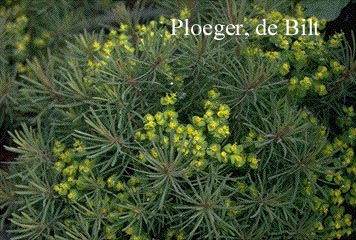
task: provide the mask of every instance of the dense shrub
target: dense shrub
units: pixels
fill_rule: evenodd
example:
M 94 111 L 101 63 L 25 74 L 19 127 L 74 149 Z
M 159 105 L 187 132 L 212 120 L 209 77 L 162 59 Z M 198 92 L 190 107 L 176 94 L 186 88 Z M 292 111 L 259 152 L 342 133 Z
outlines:
M 13 107 L 20 105 L 15 96 L 20 82 L 19 75 L 26 72 L 28 68 L 26 60 L 47 54 L 48 48 L 53 53 L 60 51 L 66 43 L 66 41 L 71 41 L 75 35 L 80 33 L 87 29 L 91 31 L 98 30 L 106 24 L 110 24 L 116 16 L 116 11 L 109 9 L 116 5 L 111 1 L 21 1 L 16 1 L 8 0 L 0 2 L 0 33 L 1 39 L 0 46 L 1 52 L 0 65 L 1 69 L 0 82 L 1 95 L 0 102 L 1 109 L 0 114 L 0 127 L 5 130 L 17 125 L 22 121 L 29 121 L 28 117 L 23 118 Z

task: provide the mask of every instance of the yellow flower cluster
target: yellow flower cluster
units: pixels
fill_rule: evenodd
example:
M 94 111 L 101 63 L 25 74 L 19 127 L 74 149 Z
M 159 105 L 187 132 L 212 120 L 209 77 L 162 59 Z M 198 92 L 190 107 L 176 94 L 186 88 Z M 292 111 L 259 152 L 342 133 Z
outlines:
M 284 63 L 283 63 L 279 71 L 279 73 L 283 76 L 287 75 L 290 71 L 290 66 L 288 62 Z
M 185 6 L 181 11 L 180 14 L 180 19 L 184 19 L 189 18 L 191 17 L 191 13 L 189 9 Z
M 331 69 L 333 73 L 338 74 L 344 71 L 346 67 L 345 66 L 340 64 L 338 61 L 334 60 L 330 62 Z
M 327 216 L 324 222 L 318 222 L 316 225 L 316 229 L 320 231 L 324 230 L 325 226 L 331 230 L 331 237 L 336 237 L 334 238 L 340 239 L 341 236 L 345 235 L 349 236 L 352 232 L 351 224 L 352 226 L 352 218 L 350 214 L 345 214 L 345 209 L 341 206 L 330 206 L 318 197 L 314 197 L 314 203 L 313 210 L 318 211 Z M 339 196 L 341 193 L 337 190 L 332 192 L 333 196 Z
M 327 67 L 323 66 L 320 66 L 319 65 L 318 70 L 315 75 L 315 78 L 319 80 L 326 79 L 329 77 L 329 73 Z
M 176 41 L 171 36 L 169 31 L 162 27 L 165 23 L 170 22 L 162 16 L 159 22 L 153 20 L 148 24 L 138 24 L 134 26 L 130 26 L 126 24 L 121 24 L 119 30 L 111 30 L 106 39 L 99 41 L 98 39 L 89 44 L 89 47 L 93 54 L 91 58 L 87 60 L 88 73 L 92 75 L 97 73 L 119 56 L 120 58 L 123 56 L 129 60 L 127 61 L 118 63 L 121 71 L 129 73 L 134 71 L 137 63 L 134 56 L 140 52 L 148 53 L 157 51 L 157 48 L 164 48 L 167 46 L 172 46 L 172 41 Z M 171 65 L 166 59 L 162 59 L 162 61 L 158 64 L 161 71 L 169 80 L 169 82 L 181 84 L 181 76 L 174 77 L 174 74 Z
M 27 16 L 21 13 L 20 12 L 20 5 L 16 5 L 12 7 L 12 13 L 13 20 L 9 20 L 5 22 L 4 30 L 11 36 L 11 40 L 9 43 L 9 49 L 12 53 L 13 57 L 19 62 L 24 61 L 27 56 L 27 53 L 29 49 L 29 45 L 31 40 L 30 34 L 26 32 L 26 28 L 28 24 L 29 20 Z M 5 8 L 0 8 L 0 18 L 4 17 L 6 18 Z M 19 70 L 23 70 L 20 65 Z
M 204 169 L 209 161 L 215 160 L 222 163 L 228 163 L 238 168 L 243 167 L 248 160 L 251 168 L 257 168 L 258 164 L 257 158 L 254 154 L 245 155 L 242 145 L 236 143 L 229 143 L 224 146 L 220 143 L 230 135 L 230 130 L 228 124 L 228 119 L 230 115 L 230 109 L 227 105 L 219 103 L 217 99 L 220 93 L 213 89 L 208 92 L 209 99 L 205 101 L 204 106 L 205 112 L 203 116 L 192 116 L 191 123 L 185 124 L 179 123 L 178 114 L 171 107 L 167 110 L 163 112 L 158 112 L 154 115 L 148 114 L 144 117 L 144 122 L 143 131 L 136 132 L 135 136 L 136 140 L 141 141 L 147 140 L 156 142 L 162 145 L 174 144 L 176 151 L 186 156 L 192 156 L 190 164 L 195 169 Z M 169 94 L 161 98 L 162 105 L 171 105 L 175 103 L 175 94 Z M 151 156 L 157 159 L 159 156 L 156 150 L 152 147 L 151 152 Z M 145 161 L 143 154 L 139 154 L 139 160 Z
M 160 104 L 164 106 L 169 105 L 174 105 L 176 103 L 177 99 L 177 94 L 175 93 L 169 93 L 171 94 L 166 94 L 166 96 L 161 98 L 160 102 L 162 103 Z
M 327 41 L 324 40 L 321 35 L 315 36 L 303 35 L 299 34 L 293 35 L 286 35 L 286 19 L 290 20 L 297 21 L 299 25 L 306 21 L 318 22 L 318 30 L 322 30 L 326 24 L 326 20 L 319 20 L 314 17 L 304 19 L 302 8 L 299 4 L 296 8 L 296 17 L 289 16 L 275 10 L 267 13 L 258 7 L 256 7 L 256 13 L 260 13 L 249 19 L 245 18 L 246 28 L 255 29 L 257 24 L 261 23 L 261 19 L 266 19 L 267 24 L 278 24 L 278 34 L 270 36 L 265 40 L 272 44 L 263 44 L 263 47 L 254 47 L 257 45 L 252 41 L 255 45 L 248 45 L 241 53 L 250 56 L 261 57 L 276 63 L 279 67 L 279 75 L 284 78 L 289 78 L 289 84 L 288 88 L 291 93 L 299 97 L 303 97 L 310 93 L 316 94 L 320 96 L 324 96 L 331 92 L 333 85 L 331 80 L 341 77 L 346 67 L 330 56 L 326 57 L 327 52 L 331 49 L 335 49 L 341 47 L 342 38 L 342 34 L 336 34 Z M 257 43 L 261 41 L 261 37 L 255 35 Z M 271 49 L 277 49 L 276 51 L 271 51 Z M 304 75 L 307 71 L 309 75 Z
M 57 160 L 54 164 L 53 168 L 56 172 L 60 173 L 64 180 L 58 184 L 54 185 L 53 189 L 60 195 L 65 196 L 70 200 L 74 201 L 77 200 L 80 195 L 80 192 L 82 184 L 83 176 L 88 176 L 92 171 L 95 161 L 87 159 L 81 160 L 80 159 L 79 155 L 85 152 L 85 147 L 83 143 L 79 140 L 75 140 L 74 144 L 72 149 L 67 149 L 66 151 L 65 145 L 56 140 L 52 151 L 54 156 Z
M 352 231 L 352 216 L 349 214 L 345 214 L 345 210 L 344 207 L 339 207 L 333 206 L 335 207 L 331 207 L 330 212 L 332 216 L 327 219 L 325 225 L 328 227 L 333 229 L 331 238 L 332 237 L 339 239 L 344 235 L 348 236 L 351 235 Z
M 342 112 L 343 116 L 339 117 L 337 120 L 338 125 L 343 128 L 348 128 L 352 126 L 355 122 L 356 119 L 355 118 L 356 115 L 354 111 L 354 107 L 352 105 L 350 106 L 343 106 L 342 108 Z
M 337 122 L 344 132 L 335 137 L 331 142 L 325 145 L 321 153 L 326 157 L 331 157 L 333 160 L 330 170 L 328 168 L 323 176 L 325 181 L 329 182 L 331 186 L 323 186 L 328 195 L 328 200 L 324 199 L 323 200 L 315 196 L 313 210 L 318 211 L 325 216 L 323 221 L 317 225 L 317 229 L 320 230 L 329 229 L 328 232 L 333 239 L 338 239 L 345 235 L 347 236 L 352 233 L 352 220 L 351 215 L 344 213 L 344 205 L 356 206 L 356 184 L 354 184 L 356 171 L 355 153 L 356 135 L 355 125 L 353 119 L 355 115 L 353 106 L 343 106 L 342 111 L 344 117 Z M 308 187 L 308 183 L 306 186 L 306 191 L 313 191 L 312 187 Z M 326 72 L 326 68 L 318 68 L 319 73 L 323 70 Z M 305 113 L 306 118 L 310 118 L 310 114 Z M 320 130 L 325 132 L 325 128 Z M 333 71 L 331 66 L 331 72 Z M 326 135 L 324 133 L 320 135 Z
M 342 44 L 343 34 L 339 33 L 340 34 L 335 34 L 329 39 L 328 43 L 331 48 L 340 48 Z
M 306 90 L 310 89 L 311 85 L 312 87 L 312 82 L 310 78 L 308 77 L 304 77 L 300 82 L 301 87 Z
M 250 129 L 246 136 L 243 139 L 243 144 L 247 146 L 251 145 L 255 148 L 257 148 L 266 140 L 265 136 L 261 135 L 262 134 L 257 134 L 255 130 L 251 129 Z
M 184 231 L 168 230 L 165 237 L 166 240 L 174 240 L 172 239 L 179 240 L 183 240 L 187 239 L 186 233 Z

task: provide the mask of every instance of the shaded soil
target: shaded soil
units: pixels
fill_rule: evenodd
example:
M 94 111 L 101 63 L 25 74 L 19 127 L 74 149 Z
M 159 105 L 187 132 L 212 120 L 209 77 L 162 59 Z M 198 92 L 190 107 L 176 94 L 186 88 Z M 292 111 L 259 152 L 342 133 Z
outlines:
M 16 154 L 13 153 L 6 150 L 4 146 L 11 146 L 13 145 L 11 139 L 7 133 L 2 129 L 0 129 L 0 169 L 7 171 L 7 163 L 15 160 Z M 9 236 L 8 236 L 4 230 L 5 229 L 0 229 L 0 239 L 3 240 L 10 240 Z M 6 210 L 7 209 L 0 209 L 0 215 L 2 215 Z
M 7 169 L 7 163 L 13 161 L 15 161 L 14 160 L 16 156 L 15 154 L 6 150 L 4 146 L 12 146 L 12 142 L 8 134 L 6 134 L 2 131 L 0 131 L 0 168 L 6 171 Z

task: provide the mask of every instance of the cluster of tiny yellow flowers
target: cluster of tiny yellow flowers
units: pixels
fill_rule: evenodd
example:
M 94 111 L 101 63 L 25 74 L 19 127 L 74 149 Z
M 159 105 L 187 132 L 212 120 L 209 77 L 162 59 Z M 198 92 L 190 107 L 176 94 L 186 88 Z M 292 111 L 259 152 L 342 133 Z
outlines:
M 19 62 L 24 61 L 27 56 L 28 48 L 31 39 L 30 34 L 26 33 L 26 28 L 28 24 L 29 20 L 27 16 L 21 13 L 21 9 L 20 5 L 11 6 L 12 8 L 10 13 L 13 19 L 14 20 L 9 20 L 5 22 L 4 30 L 12 37 L 10 43 L 10 49 L 9 49 L 12 53 L 13 57 Z M 0 17 L 2 18 L 6 16 L 5 7 L 0 7 Z
M 134 55 L 138 52 L 152 52 L 150 48 L 157 45 L 158 46 L 163 47 L 170 44 L 173 40 L 169 31 L 163 27 L 167 22 L 168 20 L 163 17 L 161 17 L 159 22 L 152 20 L 148 25 L 138 24 L 131 28 L 128 24 L 121 24 L 119 30 L 112 29 L 108 35 L 107 39 L 102 41 L 96 40 L 91 45 L 91 49 L 94 54 L 93 57 L 88 60 L 87 64 L 89 73 L 94 74 L 107 65 L 108 61 L 114 59 L 119 56 L 124 56 L 129 60 L 119 64 L 125 64 L 125 72 L 129 69 L 134 70 L 136 63 Z M 168 62 L 164 62 L 162 65 L 162 69 L 165 74 L 174 80 L 173 76 L 173 72 Z
M 356 141 L 355 115 L 353 106 L 344 106 L 342 110 L 344 117 L 339 119 L 338 124 L 343 131 L 343 133 L 335 137 L 330 143 L 326 144 L 322 152 L 323 156 L 328 156 L 334 158 L 331 168 L 327 170 L 323 176 L 324 180 L 331 184 L 324 186 L 324 190 L 327 192 L 329 200 L 327 201 L 315 196 L 314 197 L 314 202 L 315 204 L 313 210 L 321 212 L 325 217 L 323 221 L 318 224 L 317 229 L 320 230 L 329 229 L 330 239 L 339 239 L 343 236 L 349 236 L 353 232 L 352 227 L 352 216 L 345 213 L 344 205 L 356 206 L 356 186 L 355 182 L 356 170 L 355 151 Z
M 174 105 L 174 104 L 177 100 L 177 94 L 175 93 L 170 93 L 172 94 L 168 94 L 164 97 L 162 97 L 160 101 L 161 105 L 165 106 L 168 105 Z
M 342 44 L 342 42 L 343 34 L 339 33 L 340 34 L 335 34 L 330 38 L 328 42 L 328 46 L 330 46 L 332 48 L 340 48 Z
M 174 230 L 168 230 L 165 237 L 166 240 L 183 240 L 187 239 L 186 233 L 183 231 L 179 231 L 181 232 Z
M 294 35 L 285 35 L 286 27 L 286 18 L 290 21 L 294 20 L 301 24 L 306 20 L 303 16 L 301 5 L 296 8 L 297 17 L 285 15 L 275 10 L 268 13 L 257 7 L 256 11 L 261 13 L 253 18 L 245 19 L 247 28 L 255 29 L 257 25 L 261 23 L 261 19 L 266 19 L 267 23 L 278 25 L 279 33 L 272 36 L 268 36 L 268 41 L 273 45 L 263 44 L 264 47 L 255 47 L 263 38 L 259 36 L 252 37 L 243 53 L 249 56 L 256 56 L 265 58 L 276 63 L 279 67 L 279 74 L 289 80 L 289 84 L 288 88 L 291 93 L 299 97 L 303 97 L 310 93 L 322 96 L 327 95 L 334 80 L 340 77 L 345 70 L 347 68 L 337 60 L 330 57 L 325 57 L 329 49 L 337 48 L 341 46 L 342 34 L 336 34 L 327 41 L 323 39 L 321 35 L 315 36 L 302 35 L 298 34 Z M 326 24 L 325 20 L 319 20 L 312 16 L 305 21 L 318 22 L 318 30 L 324 29 Z M 277 48 L 276 52 L 270 50 Z M 302 73 L 309 73 L 305 75 Z
M 64 197 L 72 203 L 79 202 L 89 208 L 92 208 L 97 203 L 92 200 L 88 201 L 86 197 L 101 191 L 111 194 L 105 196 L 103 200 L 103 206 L 98 214 L 104 215 L 108 222 L 103 231 L 107 239 L 117 239 L 118 235 L 122 235 L 122 230 L 133 239 L 139 239 L 144 240 L 149 239 L 146 235 L 138 234 L 134 227 L 130 227 L 125 229 L 113 227 L 125 210 L 120 204 L 124 204 L 126 201 L 130 201 L 129 193 L 136 193 L 141 189 L 139 184 L 143 184 L 140 178 L 133 175 L 126 180 L 121 179 L 117 173 L 109 176 L 102 176 L 95 171 L 96 161 L 85 158 L 86 151 L 83 143 L 76 139 L 71 147 L 66 149 L 65 145 L 58 141 L 55 142 L 52 152 L 56 160 L 53 168 L 61 177 L 61 181 L 57 184 L 53 186 L 54 191 L 59 195 Z M 154 202 L 153 193 L 149 192 L 145 192 L 148 201 L 151 197 Z
M 323 221 L 320 221 L 316 223 L 315 227 L 317 231 L 325 231 L 325 230 L 329 231 L 328 236 L 332 239 L 339 239 L 343 236 L 347 236 L 351 235 L 352 231 L 352 215 L 343 213 L 345 210 L 343 206 L 335 205 L 330 206 L 326 201 L 319 198 L 315 196 L 313 200 L 314 202 L 313 211 L 319 211 L 324 217 Z M 337 190 L 332 192 L 335 195 L 340 195 L 341 193 Z
M 330 234 L 328 239 L 340 239 L 343 235 L 349 236 L 352 232 L 352 216 L 349 214 L 345 214 L 345 208 L 340 206 L 335 206 L 329 207 L 327 203 L 323 202 L 317 198 L 315 201 L 315 210 L 319 210 L 323 215 L 327 216 L 323 222 L 317 222 L 315 227 L 317 231 L 322 231 L 326 229 L 330 229 Z
M 238 168 L 243 167 L 247 161 L 251 168 L 257 169 L 258 161 L 256 155 L 252 154 L 245 154 L 243 146 L 236 143 L 221 144 L 230 134 L 228 122 L 230 114 L 230 108 L 224 104 L 220 104 L 218 100 L 219 94 L 215 89 L 208 91 L 208 100 L 205 101 L 204 106 L 205 112 L 203 116 L 192 116 L 190 124 L 183 124 L 178 121 L 178 113 L 174 111 L 173 106 L 177 100 L 175 93 L 168 94 L 161 98 L 161 103 L 169 108 L 163 112 L 157 112 L 155 115 L 147 114 L 144 119 L 144 124 L 143 131 L 136 132 L 135 136 L 138 141 L 153 141 L 165 145 L 170 144 L 170 134 L 173 133 L 173 143 L 176 150 L 185 156 L 192 156 L 190 165 L 194 168 L 200 170 L 204 169 L 209 161 L 215 160 L 222 163 L 228 163 Z M 152 147 L 151 152 L 153 158 L 158 158 L 158 152 Z M 139 157 L 142 161 L 145 161 L 144 157 L 141 153 Z M 163 131 L 165 135 L 160 135 Z
M 350 106 L 343 106 L 342 109 L 342 116 L 340 116 L 337 120 L 337 124 L 342 128 L 346 128 L 351 127 L 355 120 L 355 118 L 356 114 L 353 106 L 352 105 Z
M 181 11 L 179 17 L 181 18 L 179 19 L 183 19 L 190 18 L 191 17 L 191 13 L 189 9 L 187 9 L 189 8 L 185 6 Z
M 63 180 L 58 184 L 54 185 L 53 189 L 60 195 L 65 196 L 70 200 L 76 201 L 80 195 L 80 191 L 84 188 L 82 184 L 86 176 L 92 173 L 92 168 L 96 161 L 87 159 L 81 160 L 80 155 L 85 152 L 85 147 L 83 143 L 76 139 L 71 149 L 66 149 L 64 145 L 58 141 L 55 142 L 54 146 L 52 151 L 55 158 L 57 159 L 53 167 L 56 172 L 61 174 Z M 103 181 L 98 179 L 98 183 Z
M 143 240 L 150 239 L 147 235 L 142 233 L 138 234 L 138 230 L 135 224 L 132 224 L 128 227 L 123 227 L 122 229 L 118 229 L 115 225 L 119 220 L 121 215 L 125 213 L 131 213 L 133 217 L 136 213 L 130 208 L 126 210 L 124 206 L 132 204 L 130 194 L 142 193 L 142 185 L 147 183 L 141 180 L 138 176 L 133 175 L 125 182 L 122 177 L 119 177 L 116 173 L 106 178 L 105 184 L 105 190 L 110 192 L 113 194 L 110 200 L 113 203 L 111 208 L 107 215 L 107 219 L 109 220 L 110 224 L 107 225 L 105 229 L 106 239 L 116 239 L 124 234 L 120 231 L 122 231 L 131 239 L 138 239 Z M 155 201 L 155 195 L 151 192 L 147 191 L 143 192 L 146 202 Z
M 166 29 L 159 29 L 158 26 L 161 25 L 167 24 L 169 21 L 165 17 L 161 16 L 159 22 L 153 20 L 147 25 L 137 25 L 135 28 L 137 32 L 139 37 L 140 37 L 138 41 L 138 49 L 142 51 L 147 50 L 154 45 L 155 41 L 159 40 L 159 42 L 162 46 L 166 46 L 167 44 L 172 43 L 173 37 L 170 32 Z
M 334 139 L 333 146 L 335 149 L 339 149 L 340 151 L 339 161 L 335 163 L 337 167 L 344 167 L 338 171 L 340 177 L 338 177 L 338 183 L 335 178 L 334 181 L 338 186 L 342 194 L 339 198 L 342 198 L 348 204 L 352 206 L 356 206 L 356 186 L 354 183 L 356 179 L 356 160 L 355 156 L 356 138 L 356 117 L 353 106 L 343 106 L 342 111 L 344 116 L 338 119 L 338 123 L 339 127 L 343 130 L 343 134 L 340 135 Z
M 134 228 L 136 227 L 127 227 L 125 231 L 124 231 L 127 237 L 129 237 L 126 239 L 135 240 L 150 240 L 151 238 L 145 234 L 137 234 L 138 231 Z M 110 240 L 114 240 L 118 237 L 116 233 L 115 234 L 113 233 L 115 228 L 111 225 L 110 225 L 106 227 L 105 232 L 107 235 L 107 239 Z M 122 232 L 120 235 L 122 236 Z
M 290 66 L 288 62 L 284 62 L 286 63 L 283 63 L 279 71 L 279 73 L 283 76 L 287 75 L 288 74 L 290 70 Z
M 333 229 L 332 233 L 330 237 L 335 237 L 333 238 L 339 239 L 343 236 L 345 235 L 347 236 L 351 235 L 352 231 L 352 217 L 350 214 L 346 214 L 344 213 L 345 211 L 344 207 L 337 207 L 335 206 L 330 208 L 330 216 L 325 221 L 325 226 Z
M 327 141 L 320 153 L 322 158 L 326 159 L 330 158 L 334 159 L 330 164 L 330 168 L 324 169 L 325 173 L 321 175 L 318 173 L 311 174 L 308 178 L 303 179 L 302 183 L 304 187 L 305 194 L 313 199 L 313 203 L 312 210 L 318 212 L 323 216 L 320 221 L 315 225 L 315 231 L 324 232 L 328 232 L 328 236 L 339 239 L 343 236 L 352 234 L 352 216 L 344 213 L 344 205 L 347 204 L 353 206 L 356 204 L 356 184 L 352 184 L 355 181 L 356 167 L 354 148 L 356 144 L 356 128 L 350 124 L 345 130 L 345 134 L 335 137 L 332 142 Z M 265 140 L 263 136 L 258 134 L 254 129 L 250 129 L 246 136 L 243 139 L 243 143 L 249 151 L 256 152 L 256 148 L 260 146 Z M 306 110 L 301 112 L 301 117 L 320 129 L 320 141 L 326 137 L 327 132 L 327 128 L 321 124 L 317 118 L 313 114 Z M 328 195 L 327 199 L 318 196 L 317 189 L 315 185 L 320 178 L 329 183 L 323 186 L 324 191 Z M 345 116 L 349 116 L 349 122 L 354 123 L 354 117 L 353 108 L 344 106 L 343 111 Z M 247 185 L 239 181 L 238 188 L 246 192 Z M 321 72 L 324 70 L 320 68 L 319 71 Z
M 135 48 L 132 42 L 132 36 L 128 34 L 128 25 L 122 24 L 120 27 L 120 32 L 116 31 L 117 30 L 112 29 L 108 35 L 107 39 L 101 41 L 95 40 L 91 45 L 91 49 L 94 54 L 92 58 L 88 59 L 87 65 L 88 67 L 88 73 L 94 74 L 107 65 L 110 60 L 118 56 L 122 55 L 129 56 L 133 56 L 135 52 Z M 136 64 L 132 59 L 126 67 L 133 68 Z
M 264 135 L 258 134 L 257 134 L 255 130 L 251 129 L 249 129 L 249 131 L 242 139 L 242 144 L 247 148 L 249 152 L 257 152 L 259 147 L 261 147 L 264 142 L 265 142 L 266 138 Z M 251 162 L 250 164 L 251 168 L 257 168 L 257 164 L 258 162 L 257 158 L 254 158 Z
M 29 70 L 26 64 L 26 60 L 30 57 L 31 51 L 36 50 L 42 49 L 47 46 L 51 42 L 51 37 L 50 33 L 46 30 L 34 31 L 29 27 L 31 18 L 26 11 L 26 4 L 22 4 L 27 1 L 6 1 L 6 6 L 0 6 L 0 18 L 6 20 L 4 26 L 4 30 L 7 36 L 11 36 L 11 41 L 8 42 L 4 52 L 11 55 L 11 60 L 15 62 L 15 66 L 18 73 L 23 73 Z

